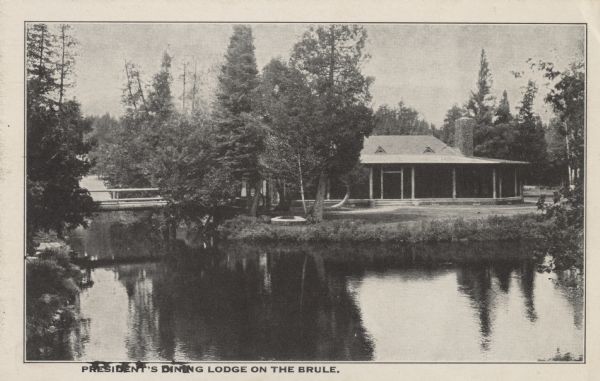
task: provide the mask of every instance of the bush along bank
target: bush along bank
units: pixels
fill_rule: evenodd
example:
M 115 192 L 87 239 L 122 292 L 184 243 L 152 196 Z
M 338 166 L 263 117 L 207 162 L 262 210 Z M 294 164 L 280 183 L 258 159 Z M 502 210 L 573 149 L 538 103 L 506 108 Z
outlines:
M 383 242 L 406 243 L 434 242 L 473 241 L 494 241 L 543 239 L 551 223 L 533 214 L 512 216 L 493 216 L 480 219 L 466 220 L 462 218 L 452 219 L 432 220 L 410 223 L 403 222 L 397 223 L 387 223 L 367 222 L 363 220 L 342 220 L 324 221 L 317 224 L 295 225 L 275 225 L 258 219 L 245 216 L 240 216 L 224 222 L 217 230 L 220 238 L 227 240 L 313 242 Z
M 69 246 L 61 244 L 45 250 L 35 257 L 28 257 L 26 264 L 26 349 L 28 360 L 37 360 L 52 359 L 60 355 L 61 349 L 67 344 L 66 340 L 70 329 L 79 316 L 74 305 L 78 296 L 83 275 L 79 267 L 71 263 Z

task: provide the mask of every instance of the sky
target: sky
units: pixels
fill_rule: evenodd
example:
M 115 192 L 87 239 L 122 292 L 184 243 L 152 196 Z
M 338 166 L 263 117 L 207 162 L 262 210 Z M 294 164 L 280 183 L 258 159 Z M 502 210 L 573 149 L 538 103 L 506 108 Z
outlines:
M 407 24 L 365 24 L 368 34 L 366 49 L 371 58 L 363 64 L 363 73 L 376 78 L 371 88 L 374 109 L 383 104 L 394 105 L 401 101 L 419 111 L 422 117 L 440 127 L 447 111 L 454 104 L 463 105 L 475 87 L 479 66 L 481 49 L 485 49 L 493 79 L 492 94 L 499 100 L 503 90 L 507 91 L 511 109 L 515 112 L 528 79 L 535 80 L 540 90 L 535 104 L 535 110 L 547 122 L 552 113 L 542 100 L 551 85 L 537 73 L 528 68 L 527 59 L 551 61 L 559 68 L 566 68 L 571 62 L 585 59 L 585 30 L 583 25 Z M 124 60 L 136 63 L 141 69 L 143 79 L 149 82 L 160 66 L 162 54 L 166 49 L 173 57 L 173 92 L 179 96 L 182 86 L 180 76 L 184 62 L 196 62 L 198 70 L 213 82 L 227 47 L 232 31 L 232 24 L 73 24 L 73 33 L 78 42 L 75 71 L 75 83 L 69 94 L 80 100 L 85 115 L 98 115 L 106 113 L 117 116 L 122 114 L 121 94 L 125 81 Z M 257 63 L 260 71 L 273 57 L 288 59 L 293 46 L 309 24 L 252 24 Z M 524 72 L 523 77 L 515 78 L 513 71 Z

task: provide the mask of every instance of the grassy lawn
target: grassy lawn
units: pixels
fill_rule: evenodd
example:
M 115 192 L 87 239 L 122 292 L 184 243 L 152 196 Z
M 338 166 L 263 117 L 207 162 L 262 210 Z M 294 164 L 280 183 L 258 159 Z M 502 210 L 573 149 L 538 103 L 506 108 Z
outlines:
M 525 214 L 536 213 L 537 209 L 535 204 L 525 203 L 527 204 L 507 205 L 483 205 L 475 206 L 471 205 L 405 206 L 386 206 L 370 208 L 334 210 L 326 210 L 325 220 L 333 220 L 358 219 L 373 222 L 407 222 L 462 218 L 465 219 L 479 219 L 494 216 L 512 216 Z M 296 213 L 302 213 L 302 210 L 297 210 Z

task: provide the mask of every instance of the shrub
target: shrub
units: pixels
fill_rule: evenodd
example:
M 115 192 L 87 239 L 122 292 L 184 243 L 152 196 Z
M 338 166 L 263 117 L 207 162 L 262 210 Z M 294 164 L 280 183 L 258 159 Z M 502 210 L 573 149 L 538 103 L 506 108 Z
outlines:
M 26 264 L 26 319 L 27 355 L 28 359 L 39 359 L 48 357 L 54 347 L 61 336 L 61 332 L 69 328 L 76 319 L 77 315 L 74 304 L 80 290 L 78 285 L 82 278 L 81 270 L 70 262 L 70 248 L 66 245 L 59 248 L 54 248 L 43 252 L 40 257 L 28 260 Z
M 390 242 L 405 243 L 428 242 L 448 242 L 460 240 L 485 241 L 490 240 L 517 240 L 542 238 L 545 222 L 536 220 L 535 215 L 520 215 L 511 217 L 495 216 L 477 220 L 451 219 L 424 221 L 417 223 L 374 223 L 351 219 L 326 221 L 317 224 L 301 225 L 290 225 L 286 226 L 263 223 L 255 218 L 240 216 L 225 222 L 217 230 L 221 238 L 233 240 L 266 241 L 292 241 L 300 242 L 304 241 L 359 242 Z

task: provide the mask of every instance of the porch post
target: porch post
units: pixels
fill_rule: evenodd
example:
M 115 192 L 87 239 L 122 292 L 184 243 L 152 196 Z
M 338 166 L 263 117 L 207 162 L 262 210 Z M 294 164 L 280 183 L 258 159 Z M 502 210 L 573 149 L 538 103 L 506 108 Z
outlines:
M 401 199 L 404 199 L 404 167 L 401 167 Z
M 373 199 L 373 166 L 369 166 L 369 199 Z
M 415 197 L 415 168 L 413 165 L 411 168 L 411 199 L 414 199 Z
M 497 198 L 496 189 L 496 169 L 494 166 L 493 171 L 493 190 L 493 197 L 494 199 Z
M 514 196 L 516 197 L 518 194 L 517 190 L 518 192 L 517 172 L 517 168 L 515 165 L 514 172 Z
M 383 199 L 384 197 L 384 190 L 383 185 L 384 187 L 383 172 L 383 165 L 381 165 L 380 170 L 380 198 Z
M 452 198 L 455 199 L 456 199 L 457 195 L 456 188 L 456 169 L 454 166 L 452 169 Z
M 502 186 L 502 174 L 501 172 L 498 179 L 499 183 L 499 195 L 497 195 L 501 198 L 503 197 Z

